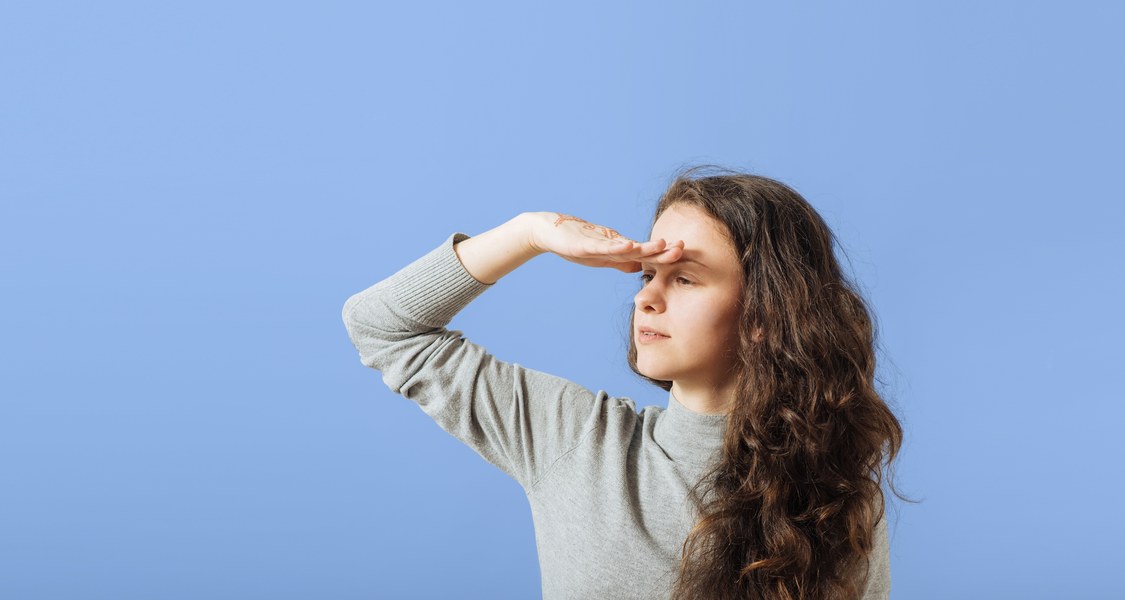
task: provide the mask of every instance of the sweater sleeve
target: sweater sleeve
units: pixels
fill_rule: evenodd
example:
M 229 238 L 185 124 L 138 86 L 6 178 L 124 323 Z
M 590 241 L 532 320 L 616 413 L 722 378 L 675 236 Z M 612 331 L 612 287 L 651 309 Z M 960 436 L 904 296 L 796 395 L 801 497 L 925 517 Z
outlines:
M 595 394 L 575 382 L 494 358 L 486 349 L 464 338 L 461 331 L 446 329 L 453 316 L 494 284 L 479 282 L 463 267 L 452 245 L 471 236 L 458 232 L 449 236 L 442 244 L 385 279 L 346 299 L 341 316 L 362 364 L 381 372 L 384 383 L 394 392 L 414 402 L 443 429 L 516 480 L 528 493 L 557 459 L 576 446 L 593 427 L 606 393 Z

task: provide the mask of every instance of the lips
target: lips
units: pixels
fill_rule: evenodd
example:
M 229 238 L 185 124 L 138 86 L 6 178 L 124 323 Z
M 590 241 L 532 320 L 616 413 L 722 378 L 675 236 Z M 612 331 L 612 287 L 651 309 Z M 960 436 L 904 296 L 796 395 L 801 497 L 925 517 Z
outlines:
M 638 328 L 638 333 L 642 335 L 646 333 L 654 333 L 664 337 L 670 337 L 664 333 L 660 331 L 651 328 L 645 327 Z

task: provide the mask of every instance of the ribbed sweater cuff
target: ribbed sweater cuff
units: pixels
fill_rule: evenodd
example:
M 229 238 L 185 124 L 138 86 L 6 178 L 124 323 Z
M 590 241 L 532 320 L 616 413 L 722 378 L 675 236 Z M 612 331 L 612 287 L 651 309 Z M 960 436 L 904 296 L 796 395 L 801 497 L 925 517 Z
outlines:
M 440 245 L 400 270 L 389 279 L 388 283 L 391 300 L 404 311 L 405 315 L 424 325 L 431 327 L 442 327 L 448 324 L 456 314 L 473 300 L 495 284 L 487 284 L 477 280 L 466 270 L 456 254 L 453 245 L 472 236 L 459 232 L 454 232 Z

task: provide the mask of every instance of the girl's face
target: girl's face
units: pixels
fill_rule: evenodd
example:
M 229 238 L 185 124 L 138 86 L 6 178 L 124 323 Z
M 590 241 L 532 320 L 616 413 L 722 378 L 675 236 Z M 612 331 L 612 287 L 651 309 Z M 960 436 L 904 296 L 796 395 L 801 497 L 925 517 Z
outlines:
M 684 240 L 683 256 L 671 264 L 641 261 L 641 290 L 635 295 L 634 334 L 637 351 L 636 363 L 639 370 L 649 378 L 675 382 L 681 387 L 720 387 L 727 384 L 736 361 L 734 351 L 738 342 L 737 321 L 742 290 L 741 269 L 735 249 L 725 234 L 723 225 L 700 209 L 687 204 L 674 204 L 664 211 L 653 226 L 650 239 L 665 239 L 668 243 Z M 666 337 L 645 336 L 641 331 L 647 328 L 660 332 Z

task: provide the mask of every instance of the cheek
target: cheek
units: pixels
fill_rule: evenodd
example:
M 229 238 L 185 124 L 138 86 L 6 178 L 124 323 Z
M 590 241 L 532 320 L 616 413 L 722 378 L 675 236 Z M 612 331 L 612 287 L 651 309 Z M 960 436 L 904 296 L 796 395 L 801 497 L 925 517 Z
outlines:
M 721 346 L 725 347 L 738 338 L 738 314 L 737 307 L 724 306 L 719 308 L 713 305 L 697 314 L 706 315 L 697 325 L 697 331 L 704 333 L 709 339 L 720 342 Z

